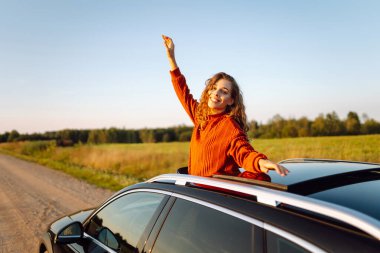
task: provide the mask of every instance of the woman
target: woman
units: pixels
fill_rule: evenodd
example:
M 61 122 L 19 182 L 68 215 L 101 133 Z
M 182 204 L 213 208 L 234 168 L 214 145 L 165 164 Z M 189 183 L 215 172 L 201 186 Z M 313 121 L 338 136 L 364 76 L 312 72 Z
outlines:
M 246 132 L 248 129 L 246 119 L 245 109 L 242 96 L 239 87 L 234 78 L 227 74 L 222 72 L 215 75 L 206 82 L 206 87 L 201 96 L 199 103 L 192 96 L 186 83 L 186 79 L 181 73 L 176 63 L 174 51 L 174 44 L 171 38 L 163 35 L 164 42 L 171 70 L 170 73 L 175 91 L 182 105 L 194 124 L 194 128 L 191 139 L 190 146 L 190 155 L 188 167 L 189 174 L 201 176 L 211 176 L 214 174 L 221 174 L 247 177 L 268 180 L 268 175 L 262 175 L 270 170 L 274 170 L 282 176 L 286 176 L 289 172 L 286 168 L 271 161 L 264 155 L 254 150 L 248 140 Z M 241 174 L 238 167 L 244 168 L 246 172 Z

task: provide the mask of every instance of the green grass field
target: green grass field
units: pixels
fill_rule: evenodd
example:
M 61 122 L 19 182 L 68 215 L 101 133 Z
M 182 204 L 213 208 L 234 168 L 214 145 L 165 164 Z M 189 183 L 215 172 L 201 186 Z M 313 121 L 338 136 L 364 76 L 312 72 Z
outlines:
M 9 154 L 56 169 L 60 170 L 99 186 L 115 190 L 163 173 L 175 173 L 176 169 L 187 165 L 189 143 L 126 144 L 86 145 L 78 145 L 74 147 L 56 147 L 54 142 L 21 142 L 17 143 L 6 143 L 0 144 L 0 151 Z M 380 135 L 368 135 L 364 136 L 320 137 L 277 139 L 258 139 L 251 142 L 255 149 L 265 154 L 272 160 L 277 162 L 289 158 L 319 158 L 362 161 L 380 163 Z

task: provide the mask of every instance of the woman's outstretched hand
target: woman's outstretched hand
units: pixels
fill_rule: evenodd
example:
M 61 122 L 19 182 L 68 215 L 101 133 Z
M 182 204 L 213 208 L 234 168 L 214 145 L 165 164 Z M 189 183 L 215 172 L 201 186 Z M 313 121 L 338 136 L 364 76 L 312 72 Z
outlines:
M 169 63 L 171 67 L 171 71 L 179 67 L 177 65 L 176 63 L 174 50 L 175 48 L 173 41 L 171 38 L 164 35 L 162 35 L 163 41 L 164 39 L 164 44 L 167 52 L 168 60 L 169 58 Z
M 289 172 L 290 171 L 281 165 L 275 163 L 269 160 L 264 159 L 260 159 L 259 162 L 260 170 L 265 173 L 268 173 L 269 170 L 275 170 L 278 174 L 282 176 L 286 176 Z

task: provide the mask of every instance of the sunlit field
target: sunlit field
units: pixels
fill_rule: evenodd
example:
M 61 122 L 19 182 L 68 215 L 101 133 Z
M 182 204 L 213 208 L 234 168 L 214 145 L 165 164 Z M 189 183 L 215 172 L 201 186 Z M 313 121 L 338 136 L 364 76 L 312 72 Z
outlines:
M 322 158 L 327 159 L 350 160 L 368 162 L 380 163 L 380 135 L 365 135 L 361 136 L 351 136 L 329 137 L 316 137 L 298 138 L 276 139 L 272 139 L 254 140 L 252 143 L 255 148 L 268 155 L 273 160 L 278 162 L 284 159 L 301 157 L 306 158 Z
M 162 173 L 175 173 L 178 168 L 187 165 L 189 146 L 189 142 L 137 144 L 79 145 L 72 147 L 56 147 L 55 142 L 20 142 L 18 143 L 6 143 L 0 144 L 0 151 L 10 154 L 60 170 L 99 186 L 115 190 L 134 183 L 142 181 Z M 380 163 L 380 135 L 367 135 L 365 136 L 319 137 L 276 139 L 261 139 L 253 140 L 252 143 L 256 150 L 266 154 L 272 160 L 278 162 L 285 159 L 302 157 L 309 158 L 318 158 L 361 161 Z

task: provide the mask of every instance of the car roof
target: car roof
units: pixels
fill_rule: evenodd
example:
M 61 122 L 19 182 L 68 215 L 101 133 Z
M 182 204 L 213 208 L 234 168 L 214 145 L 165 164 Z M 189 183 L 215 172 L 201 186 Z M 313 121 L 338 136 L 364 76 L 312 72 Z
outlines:
M 378 193 L 380 192 L 380 180 L 375 180 L 369 181 L 346 185 L 325 190 L 308 195 L 309 197 L 333 203 L 353 209 L 361 212 L 380 220 L 380 206 L 379 197 Z M 380 178 L 380 174 L 377 176 Z
M 275 173 L 273 173 L 270 175 L 272 182 L 288 186 L 314 179 L 337 175 L 345 173 L 349 173 L 367 170 L 380 169 L 380 164 L 348 161 L 338 160 L 316 159 L 309 159 L 300 158 L 296 159 L 291 159 L 285 160 L 280 162 L 280 164 L 290 170 L 289 176 L 283 177 Z
M 346 161 L 306 159 L 293 159 L 280 162 L 292 172 L 285 178 L 271 172 L 272 183 L 236 177 L 218 175 L 214 178 L 208 178 L 177 174 L 162 175 L 152 179 L 147 182 L 163 182 L 186 186 L 190 185 L 213 190 L 229 192 L 229 191 L 256 196 L 258 202 L 275 206 L 281 204 L 301 209 L 307 212 L 315 212 L 339 221 L 347 223 L 369 233 L 379 240 L 380 236 L 380 204 L 376 193 L 380 191 L 380 164 L 374 164 Z
M 291 171 L 288 177 L 281 177 L 277 175 L 271 175 L 272 181 L 281 184 L 287 185 L 287 191 L 336 204 L 350 208 L 361 212 L 380 220 L 380 204 L 378 195 L 375 193 L 380 192 L 380 164 L 374 164 L 357 162 L 333 160 L 298 159 L 294 160 L 287 160 L 280 163 Z

